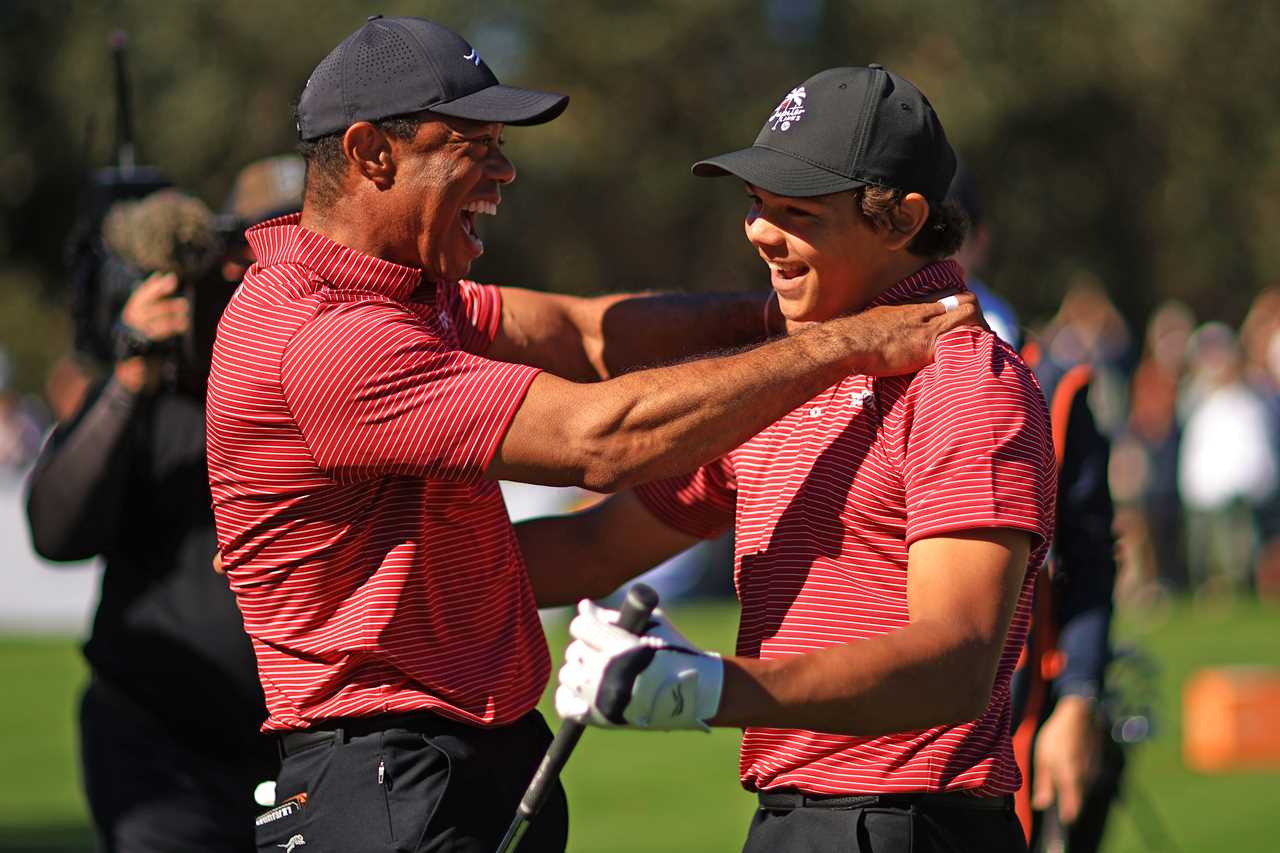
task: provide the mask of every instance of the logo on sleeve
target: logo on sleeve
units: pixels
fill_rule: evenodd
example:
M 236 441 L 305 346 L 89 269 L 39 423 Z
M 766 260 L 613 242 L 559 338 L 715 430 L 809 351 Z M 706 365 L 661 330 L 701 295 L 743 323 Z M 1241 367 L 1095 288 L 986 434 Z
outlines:
M 478 52 L 475 48 L 471 48 L 470 52 L 462 57 L 464 60 L 473 62 L 474 65 L 478 67 L 481 62 L 481 58 Z
M 804 100 L 807 96 L 805 87 L 801 86 L 791 90 L 778 106 L 770 117 L 768 123 L 771 129 L 784 132 L 801 119 L 805 112 Z

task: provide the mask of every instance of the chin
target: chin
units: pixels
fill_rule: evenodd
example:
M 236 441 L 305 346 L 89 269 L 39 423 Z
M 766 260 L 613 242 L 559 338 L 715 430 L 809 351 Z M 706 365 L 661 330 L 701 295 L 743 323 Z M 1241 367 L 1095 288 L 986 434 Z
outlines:
M 795 306 L 785 306 L 780 302 L 779 306 L 784 317 L 791 323 L 808 323 L 817 322 L 830 318 L 816 306 L 806 304 Z
M 425 268 L 425 273 L 438 281 L 447 282 L 453 282 L 467 277 L 471 268 L 471 261 L 463 263 L 444 263 L 437 265 L 435 269 Z

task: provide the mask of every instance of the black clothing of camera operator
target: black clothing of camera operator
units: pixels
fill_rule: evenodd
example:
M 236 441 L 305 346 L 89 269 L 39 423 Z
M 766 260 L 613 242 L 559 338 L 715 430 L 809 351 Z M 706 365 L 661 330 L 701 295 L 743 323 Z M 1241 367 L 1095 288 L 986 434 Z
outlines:
M 204 389 L 216 320 L 235 286 L 223 280 L 224 247 L 202 202 L 165 189 L 138 202 L 117 202 L 103 224 L 98 304 L 81 314 L 100 314 L 110 325 L 95 331 L 116 350 L 111 374 L 89 394 L 74 418 L 56 429 L 39 457 L 29 484 L 28 513 L 35 550 L 50 560 L 79 560 L 101 554 L 105 562 L 100 602 L 84 652 L 93 673 L 80 708 L 83 780 L 102 849 L 114 851 L 253 851 L 254 787 L 276 775 L 277 760 L 272 743 L 257 731 L 266 712 L 253 654 L 231 592 L 209 565 L 216 546 L 205 450 Z M 126 298 L 117 314 L 109 302 Z

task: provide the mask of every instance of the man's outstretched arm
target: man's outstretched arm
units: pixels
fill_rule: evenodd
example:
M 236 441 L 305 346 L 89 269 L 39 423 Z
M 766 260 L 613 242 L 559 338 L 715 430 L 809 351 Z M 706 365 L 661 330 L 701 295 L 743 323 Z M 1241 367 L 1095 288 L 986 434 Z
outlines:
M 800 333 L 771 341 L 744 352 L 629 373 L 609 381 L 579 384 L 543 372 L 533 380 L 485 473 L 490 478 L 553 485 L 579 485 L 597 491 L 614 492 L 638 483 L 684 473 L 724 454 L 813 396 L 849 374 L 894 375 L 912 372 L 932 361 L 937 337 L 960 325 L 982 322 L 972 294 L 961 294 L 957 307 L 949 311 L 937 302 L 878 308 L 819 324 Z
M 735 349 L 755 344 L 783 331 L 784 325 L 775 299 L 768 293 L 703 294 L 661 293 L 614 294 L 587 298 L 502 286 L 502 317 L 498 333 L 486 355 L 498 360 L 531 365 L 573 381 L 592 381 L 611 378 L 636 368 L 664 364 L 707 353 Z

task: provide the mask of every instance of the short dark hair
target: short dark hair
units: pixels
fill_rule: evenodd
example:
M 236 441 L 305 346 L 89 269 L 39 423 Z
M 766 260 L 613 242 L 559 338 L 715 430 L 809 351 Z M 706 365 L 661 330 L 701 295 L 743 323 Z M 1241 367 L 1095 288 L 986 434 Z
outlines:
M 929 202 L 929 216 L 906 249 L 913 254 L 933 260 L 949 257 L 959 250 L 965 239 L 968 228 L 968 220 L 964 210 L 954 201 L 948 200 L 940 203 Z M 867 185 L 851 190 L 858 211 L 874 228 L 901 231 L 896 215 L 898 207 L 907 193 L 903 190 Z
M 339 198 L 342 177 L 345 173 L 346 163 L 341 147 L 342 131 L 299 142 L 297 150 L 306 163 L 304 196 L 322 209 L 330 208 Z M 406 141 L 414 138 L 427 117 L 420 114 L 411 116 L 394 116 L 371 122 L 376 128 L 395 139 Z M 295 121 L 297 117 L 297 110 L 295 106 Z

